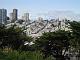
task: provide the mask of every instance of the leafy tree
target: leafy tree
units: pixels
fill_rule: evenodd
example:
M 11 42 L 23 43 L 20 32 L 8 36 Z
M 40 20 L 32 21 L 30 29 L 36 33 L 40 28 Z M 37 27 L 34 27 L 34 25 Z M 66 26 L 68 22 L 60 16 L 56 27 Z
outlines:
M 21 46 L 24 46 L 24 42 L 27 41 L 31 40 L 32 38 L 28 36 L 24 35 L 23 30 L 22 29 L 18 27 L 13 26 L 9 28 L 2 28 L 1 26 L 0 33 L 0 44 L 1 42 L 0 46 L 3 48 L 8 47 L 6 48 L 16 49 L 16 50 L 21 48 Z
M 35 42 L 36 47 L 37 45 L 37 49 L 39 49 L 42 53 L 43 51 L 44 57 L 44 58 L 49 57 L 51 55 L 57 59 L 55 60 L 65 60 L 64 56 L 66 51 L 68 50 L 70 45 L 69 43 L 70 37 L 69 39 L 70 35 L 70 32 L 66 31 L 58 30 L 60 31 L 53 32 L 49 32 L 45 33 L 41 36 L 38 38 L 37 39 Z M 65 51 L 63 54 L 63 49 Z
M 6 30 L 4 25 L 0 25 L 0 48 L 3 48 L 2 44 L 4 41 L 4 37 L 6 37 L 5 34 Z
M 69 23 L 71 27 L 70 27 L 72 30 L 72 37 L 71 42 L 70 42 L 72 47 L 76 49 L 74 49 L 76 53 L 76 50 L 80 55 L 80 22 L 74 21 L 71 22 L 69 22 Z

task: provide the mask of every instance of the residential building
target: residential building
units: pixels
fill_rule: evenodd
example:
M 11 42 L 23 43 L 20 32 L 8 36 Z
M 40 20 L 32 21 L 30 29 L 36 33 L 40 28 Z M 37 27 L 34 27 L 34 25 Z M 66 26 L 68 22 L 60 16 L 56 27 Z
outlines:
M 13 13 L 10 13 L 10 19 L 12 23 L 13 20 Z
M 18 20 L 18 16 L 17 18 L 18 14 L 18 10 L 17 9 L 13 9 L 12 18 L 13 19 L 12 22 L 16 22 L 14 21 Z
M 0 24 L 7 24 L 7 10 L 5 9 L 0 9 Z
M 22 18 L 25 22 L 25 23 L 29 23 L 30 21 L 29 17 L 29 13 L 24 13 L 24 17 L 23 15 Z

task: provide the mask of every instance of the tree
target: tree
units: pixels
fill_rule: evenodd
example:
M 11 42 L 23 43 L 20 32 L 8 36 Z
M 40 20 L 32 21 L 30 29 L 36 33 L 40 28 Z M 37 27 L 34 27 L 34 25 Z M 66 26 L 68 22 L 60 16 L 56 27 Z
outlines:
M 57 59 L 55 60 L 65 60 L 64 56 L 66 51 L 68 51 L 70 44 L 69 43 L 70 37 L 69 39 L 70 35 L 70 32 L 69 31 L 65 31 L 59 30 L 60 31 L 52 32 L 43 33 L 43 35 L 36 39 L 35 44 L 37 46 L 37 50 L 38 49 L 42 52 L 43 52 L 45 58 L 51 55 Z M 65 51 L 63 54 L 63 49 Z
M 32 38 L 26 35 L 25 36 L 22 29 L 18 27 L 13 26 L 9 28 L 3 28 L 3 30 L 1 26 L 0 33 L 0 44 L 1 42 L 0 46 L 3 48 L 8 47 L 6 48 L 10 48 L 14 50 L 14 49 L 17 50 L 21 48 L 23 45 L 24 47 L 24 42 L 26 41 L 30 41 L 31 39 Z
M 3 48 L 2 43 L 4 42 L 5 32 L 6 32 L 5 27 L 4 25 L 0 25 L 0 48 Z
M 71 22 L 69 22 L 69 23 L 71 27 L 70 27 L 72 30 L 72 36 L 71 41 L 70 44 L 71 42 L 71 47 L 73 47 L 76 53 L 77 52 L 78 52 L 80 56 L 80 22 L 74 21 Z

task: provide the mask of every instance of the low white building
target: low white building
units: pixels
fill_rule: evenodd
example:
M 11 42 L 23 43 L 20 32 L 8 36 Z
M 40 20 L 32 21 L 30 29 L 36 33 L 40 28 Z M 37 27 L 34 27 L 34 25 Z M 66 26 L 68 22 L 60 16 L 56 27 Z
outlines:
M 16 23 L 11 23 L 6 25 L 8 28 L 15 24 L 17 26 L 15 27 L 20 27 L 24 29 L 24 32 L 28 35 L 33 37 L 37 37 L 42 35 L 42 33 L 47 32 L 53 32 L 60 29 L 60 30 L 64 30 L 67 31 L 71 29 L 69 29 L 70 25 L 65 23 L 66 21 L 65 20 L 59 21 L 59 19 L 54 19 L 49 21 L 47 20 L 39 20 L 41 21 L 37 20 L 32 22 L 30 22 L 27 24 L 25 24 L 25 20 L 22 24 L 15 22 Z

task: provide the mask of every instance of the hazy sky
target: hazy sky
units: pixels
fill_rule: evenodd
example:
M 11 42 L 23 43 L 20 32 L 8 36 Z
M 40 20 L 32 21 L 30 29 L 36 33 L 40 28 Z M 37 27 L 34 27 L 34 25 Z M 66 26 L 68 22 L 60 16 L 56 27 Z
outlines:
M 35 16 L 35 14 L 39 13 L 43 13 L 53 11 L 57 11 L 55 10 L 60 11 L 72 11 L 76 13 L 80 13 L 80 0 L 0 0 L 0 8 L 4 8 L 8 10 L 8 13 L 12 12 L 13 7 L 14 8 L 17 8 L 19 12 L 19 15 L 23 13 L 24 12 L 30 12 L 30 14 Z

